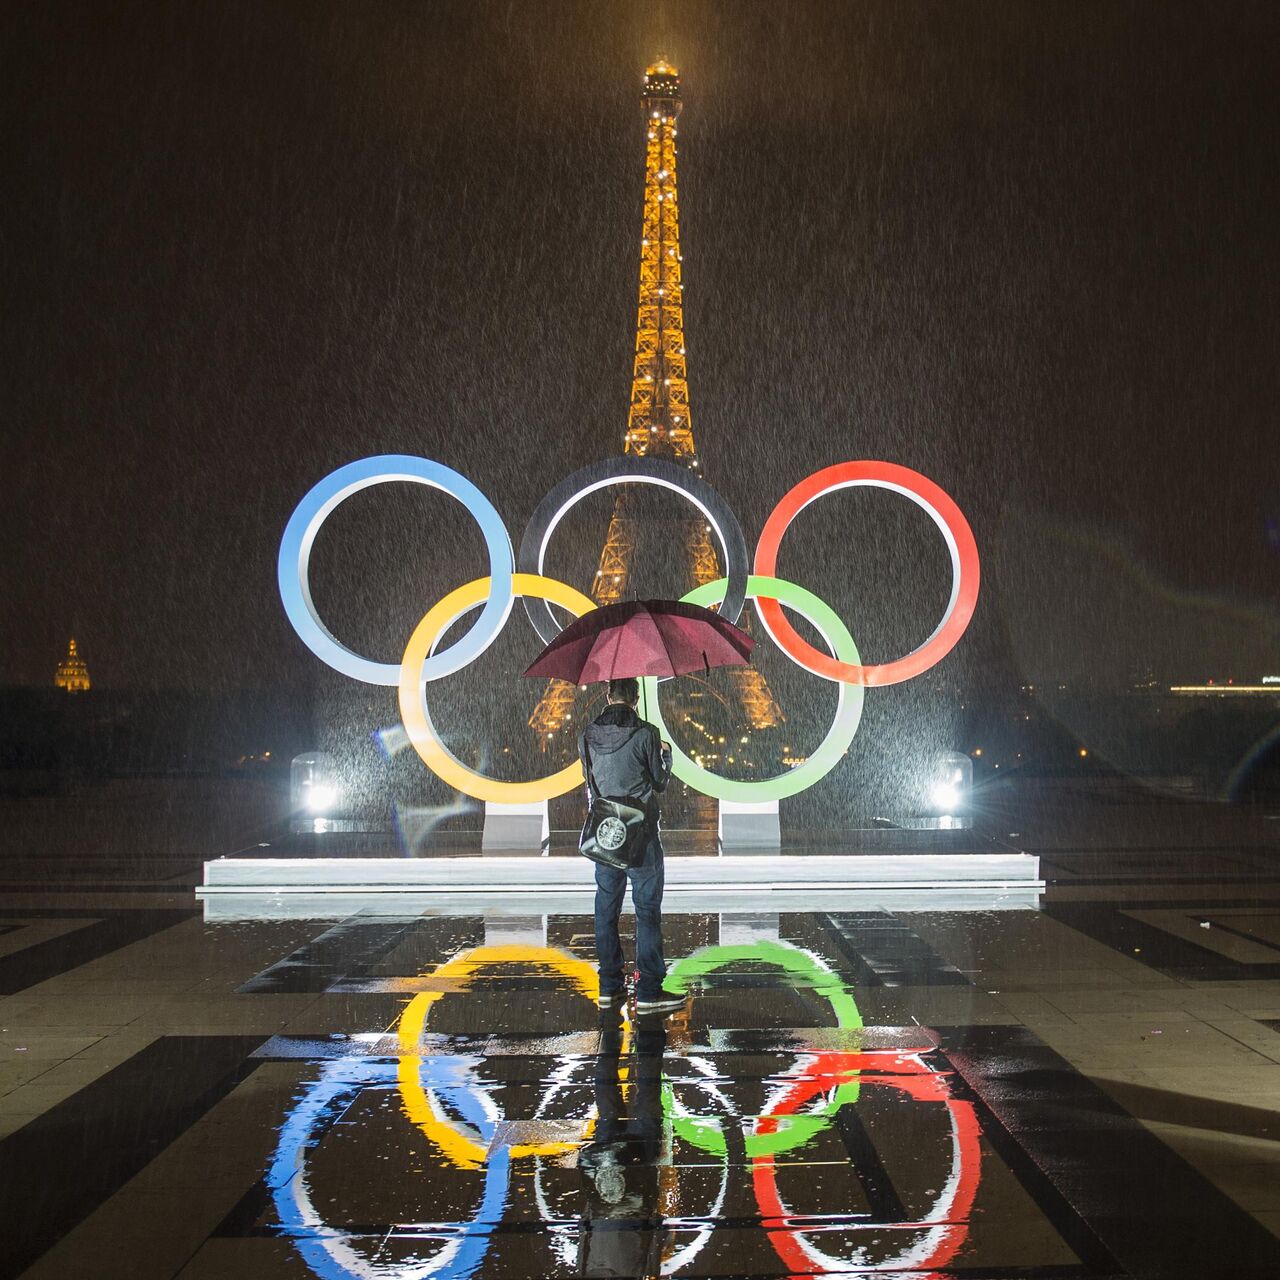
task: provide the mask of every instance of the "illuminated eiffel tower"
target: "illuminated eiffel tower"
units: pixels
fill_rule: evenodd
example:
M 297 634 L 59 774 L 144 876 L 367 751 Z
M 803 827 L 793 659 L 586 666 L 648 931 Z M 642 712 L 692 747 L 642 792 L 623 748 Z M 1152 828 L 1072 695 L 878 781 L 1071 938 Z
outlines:
M 666 458 L 700 471 L 690 416 L 683 320 L 683 294 L 676 159 L 677 119 L 682 108 L 678 72 L 661 58 L 646 71 L 642 93 L 647 140 L 638 319 L 630 408 L 624 444 L 624 454 Z M 760 671 L 752 666 L 726 669 L 733 705 L 720 708 L 718 734 L 709 716 L 689 707 L 680 719 L 707 741 L 687 743 L 686 748 L 712 765 L 730 750 L 720 746 L 732 731 L 731 743 L 741 743 L 743 734 L 779 727 L 785 718 Z M 592 588 L 593 596 L 601 606 L 624 599 L 635 577 L 634 560 L 644 541 L 646 523 L 640 493 L 624 488 L 619 492 Z M 700 517 L 679 521 L 689 582 L 671 596 L 723 576 L 709 527 Z M 576 685 L 552 680 L 529 721 L 544 749 L 562 726 L 572 725 Z M 671 521 L 663 529 L 670 542 Z

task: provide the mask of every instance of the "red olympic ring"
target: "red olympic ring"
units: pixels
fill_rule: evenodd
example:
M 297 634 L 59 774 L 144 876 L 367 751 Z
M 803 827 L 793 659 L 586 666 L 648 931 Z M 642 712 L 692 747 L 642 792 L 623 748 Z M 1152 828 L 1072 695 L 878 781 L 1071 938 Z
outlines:
M 934 1235 L 924 1242 L 924 1252 L 909 1260 L 912 1269 L 926 1272 L 949 1263 L 965 1240 L 981 1176 L 980 1126 L 972 1103 L 952 1097 L 946 1080 L 915 1056 L 900 1057 L 887 1072 L 883 1054 L 821 1053 L 806 1069 L 806 1073 L 757 1124 L 757 1134 L 775 1132 L 780 1118 L 797 1114 L 807 1102 L 856 1076 L 861 1086 L 878 1085 L 899 1090 L 918 1102 L 943 1104 L 951 1120 L 954 1149 L 952 1174 L 933 1215 L 901 1225 L 929 1229 Z M 753 1157 L 752 1166 L 753 1191 L 774 1250 L 790 1272 L 807 1275 L 824 1269 L 829 1259 L 805 1242 L 803 1229 L 789 1224 L 795 1213 L 781 1202 L 773 1154 Z M 858 1265 L 857 1271 L 895 1270 L 908 1260 L 902 1255 L 879 1266 Z
M 798 664 L 830 680 L 869 686 L 889 685 L 906 681 L 935 665 L 956 645 L 970 622 L 976 605 L 980 578 L 978 550 L 971 528 L 957 505 L 941 488 L 921 474 L 903 466 L 885 462 L 853 461 L 831 466 L 816 472 L 795 486 L 780 501 L 765 524 L 756 552 L 753 573 L 762 576 L 776 577 L 779 545 L 792 520 L 810 503 L 835 490 L 858 486 L 885 488 L 908 497 L 928 513 L 947 541 L 952 563 L 952 592 L 942 620 L 931 636 L 918 648 L 898 660 L 876 665 L 858 665 L 842 662 L 807 643 L 789 622 L 778 599 L 759 598 L 755 605 L 763 626 L 775 643 Z

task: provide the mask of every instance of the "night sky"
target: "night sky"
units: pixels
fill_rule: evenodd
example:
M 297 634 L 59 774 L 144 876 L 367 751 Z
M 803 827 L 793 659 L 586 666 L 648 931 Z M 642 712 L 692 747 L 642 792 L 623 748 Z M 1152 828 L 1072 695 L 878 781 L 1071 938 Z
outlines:
M 7 4 L 0 74 L 5 181 L 0 555 L 0 684 L 47 684 L 73 630 L 101 686 L 234 687 L 304 683 L 315 664 L 285 623 L 273 583 L 278 537 L 297 498 L 332 467 L 373 452 L 425 453 L 465 472 L 495 499 L 517 544 L 529 512 L 574 467 L 621 450 L 630 376 L 642 186 L 641 73 L 663 51 L 682 73 L 681 203 L 692 414 L 705 474 L 736 508 L 752 544 L 776 499 L 814 468 L 853 457 L 885 458 L 925 471 L 968 513 L 984 557 L 984 591 L 972 630 L 943 670 L 956 680 L 1254 677 L 1280 668 L 1280 552 L 1266 522 L 1280 517 L 1277 435 L 1280 19 L 1273 4 L 872 2 L 556 3 L 65 3 Z M 441 592 L 485 572 L 478 535 L 447 497 L 377 490 L 348 503 L 317 546 L 317 600 L 345 639 L 388 661 Z M 782 571 L 841 606 L 868 659 L 887 659 L 923 640 L 946 593 L 940 542 L 923 516 L 892 496 L 856 493 L 809 510 L 785 544 Z M 603 501 L 555 546 L 550 571 L 590 575 L 609 509 Z

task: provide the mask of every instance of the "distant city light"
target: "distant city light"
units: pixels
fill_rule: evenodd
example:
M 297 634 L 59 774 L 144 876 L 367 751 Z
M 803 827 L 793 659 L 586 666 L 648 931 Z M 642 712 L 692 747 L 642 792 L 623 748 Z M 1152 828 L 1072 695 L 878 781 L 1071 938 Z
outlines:
M 1200 685 L 1192 685 L 1170 686 L 1169 690 L 1171 694 L 1181 696 L 1211 694 L 1224 697 L 1228 696 L 1265 694 L 1273 696 L 1280 694 L 1280 677 L 1262 677 L 1262 683 L 1249 685 L 1217 684 L 1212 680 Z

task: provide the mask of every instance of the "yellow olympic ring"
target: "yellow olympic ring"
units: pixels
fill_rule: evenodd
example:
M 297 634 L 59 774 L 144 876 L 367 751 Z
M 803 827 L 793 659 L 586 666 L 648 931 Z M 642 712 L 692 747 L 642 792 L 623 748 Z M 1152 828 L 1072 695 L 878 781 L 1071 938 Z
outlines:
M 463 1134 L 438 1115 L 429 1093 L 421 1081 L 421 1041 L 430 1009 L 445 994 L 442 990 L 419 993 L 408 1005 L 397 1027 L 400 1052 L 397 1073 L 400 1093 L 406 1115 L 458 1168 L 479 1168 L 487 1159 L 487 1147 Z M 555 948 L 509 944 L 477 947 L 456 956 L 431 972 L 432 977 L 472 972 L 487 965 L 516 963 L 548 965 L 569 979 L 579 992 L 594 1003 L 598 997 L 598 976 L 592 964 Z M 542 1143 L 512 1145 L 509 1150 L 510 1157 L 561 1155 L 578 1147 L 580 1143 L 562 1140 Z
M 400 669 L 399 702 L 404 725 L 414 749 L 432 772 L 457 790 L 479 800 L 496 803 L 538 803 L 585 785 L 581 762 L 577 760 L 557 773 L 525 782 L 507 782 L 489 778 L 463 764 L 446 747 L 434 729 L 427 706 L 422 668 L 441 637 L 460 616 L 489 598 L 491 578 L 485 577 L 464 585 L 443 598 L 423 617 L 407 644 Z M 560 581 L 533 574 L 515 573 L 513 583 L 514 595 L 546 599 L 579 617 L 598 606 L 588 597 Z

